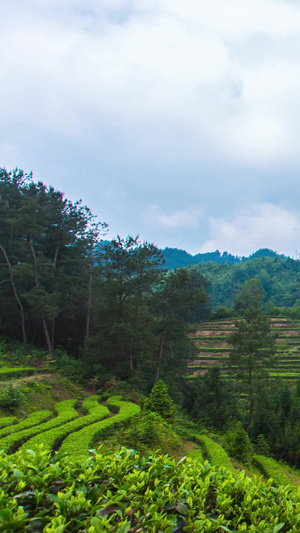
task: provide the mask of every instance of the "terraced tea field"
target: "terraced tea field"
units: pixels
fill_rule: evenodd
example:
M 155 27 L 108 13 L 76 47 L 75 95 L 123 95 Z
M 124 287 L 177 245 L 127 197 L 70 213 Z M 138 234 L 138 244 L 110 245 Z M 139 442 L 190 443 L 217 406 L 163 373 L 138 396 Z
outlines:
M 51 452 L 61 449 L 71 455 L 88 455 L 88 450 L 93 446 L 108 433 L 129 422 L 132 418 L 140 413 L 140 407 L 134 403 L 123 401 L 117 396 L 112 396 L 106 401 L 106 405 L 99 404 L 99 396 L 89 396 L 79 406 L 77 400 L 67 400 L 58 402 L 55 406 L 56 417 L 51 410 L 37 411 L 19 422 L 11 417 L 2 418 L 0 433 L 0 449 L 8 453 L 12 453 L 19 449 L 33 449 L 37 445 L 42 444 L 44 450 Z
M 228 337 L 235 329 L 233 320 L 224 320 L 199 324 L 189 336 L 195 340 L 198 351 L 197 358 L 189 362 L 189 378 L 204 374 L 212 365 L 220 365 L 226 374 L 229 356 L 231 349 L 227 342 Z M 288 380 L 296 380 L 300 375 L 300 321 L 294 321 L 284 318 L 271 318 L 272 329 L 277 336 L 277 362 L 275 366 L 271 368 L 270 375 L 275 377 L 278 376 Z

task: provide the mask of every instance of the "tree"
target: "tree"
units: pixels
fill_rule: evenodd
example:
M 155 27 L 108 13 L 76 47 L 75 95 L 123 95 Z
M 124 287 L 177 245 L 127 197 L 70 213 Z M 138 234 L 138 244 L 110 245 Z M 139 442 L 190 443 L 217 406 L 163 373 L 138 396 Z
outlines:
M 160 284 L 165 272 L 163 268 L 164 262 L 161 251 L 152 243 L 140 242 L 139 238 L 130 236 L 125 239 L 118 237 L 98 248 L 96 260 L 97 264 L 97 309 L 93 320 L 92 334 L 89 342 L 86 347 L 86 356 L 95 363 L 101 362 L 106 371 L 112 372 L 121 379 L 131 379 L 143 373 L 144 362 L 148 360 L 153 350 L 154 338 L 151 329 L 152 314 L 149 308 L 149 302 Z
M 164 279 L 160 287 L 154 295 L 152 302 L 152 308 L 155 315 L 155 321 L 154 325 L 157 333 L 159 341 L 157 359 L 154 379 L 152 387 L 155 387 L 160 375 L 162 366 L 169 366 L 168 373 L 171 373 L 170 364 L 176 372 L 184 373 L 186 369 L 186 365 L 190 354 L 189 345 L 188 333 L 189 317 L 194 317 L 196 310 L 198 310 L 206 303 L 207 299 L 206 287 L 203 281 L 203 276 L 195 271 L 191 271 L 185 268 L 182 268 L 169 273 Z
M 265 292 L 263 288 L 262 283 L 260 280 L 253 278 L 246 282 L 238 291 L 235 296 L 234 308 L 237 313 L 242 314 L 246 311 L 252 309 L 256 311 L 261 310 L 263 300 L 265 296 Z
M 168 393 L 168 390 L 165 383 L 160 379 L 152 390 L 148 398 L 146 398 L 144 405 L 144 411 L 150 411 L 158 413 L 159 415 L 168 420 L 172 419 L 173 411 L 173 402 Z
M 0 329 L 8 335 L 18 336 L 19 326 L 19 318 L 13 296 L 19 298 L 18 304 L 22 315 L 23 342 L 25 337 L 24 332 L 26 326 L 26 337 L 30 343 L 33 339 L 39 345 L 46 343 L 50 354 L 57 343 L 66 347 L 72 342 L 74 351 L 80 347 L 88 331 L 92 300 L 91 243 L 98 239 L 96 228 L 104 227 L 105 224 L 96 223 L 89 209 L 80 202 L 73 203 L 67 200 L 61 192 L 40 182 L 33 182 L 32 175 L 16 169 L 12 173 L 0 168 L 0 243 L 6 255 L 4 262 L 0 262 Z M 11 284 L 9 287 L 7 272 L 8 264 Z
M 249 433 L 253 417 L 255 402 L 255 388 L 257 384 L 268 377 L 267 367 L 269 362 L 273 362 L 276 351 L 275 342 L 275 336 L 271 330 L 271 321 L 261 312 L 252 308 L 246 312 L 244 318 L 235 323 L 235 331 L 228 337 L 228 343 L 233 346 L 230 356 L 231 369 L 238 379 L 247 394 L 249 411 L 248 413 L 247 432 Z

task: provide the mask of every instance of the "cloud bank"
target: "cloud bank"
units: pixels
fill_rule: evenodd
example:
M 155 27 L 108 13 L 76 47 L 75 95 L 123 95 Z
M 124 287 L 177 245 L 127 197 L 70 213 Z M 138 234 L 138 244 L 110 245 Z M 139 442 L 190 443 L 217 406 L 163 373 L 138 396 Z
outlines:
M 293 253 L 298 233 L 293 228 L 299 191 L 300 137 L 298 116 L 300 112 L 300 5 L 290 0 L 213 0 L 209 2 L 169 0 L 50 0 L 11 0 L 0 5 L 1 20 L 0 53 L 2 80 L 0 87 L 0 164 L 10 168 L 18 166 L 64 191 L 68 197 L 82 198 L 100 218 L 109 222 L 112 234 L 136 233 L 163 246 L 170 244 L 190 250 L 217 248 L 243 254 L 247 247 L 270 246 L 281 252 Z M 272 220 L 277 235 L 267 234 L 268 220 Z M 261 218 L 266 230 L 254 222 Z M 280 227 L 285 227 L 286 240 Z

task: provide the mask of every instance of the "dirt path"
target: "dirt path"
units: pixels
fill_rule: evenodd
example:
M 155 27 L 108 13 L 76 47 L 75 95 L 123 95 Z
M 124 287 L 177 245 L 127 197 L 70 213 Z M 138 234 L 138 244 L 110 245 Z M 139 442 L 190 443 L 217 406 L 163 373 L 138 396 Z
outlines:
M 46 378 L 51 382 L 54 378 L 52 374 L 46 373 L 44 374 L 36 374 L 34 375 L 21 378 L 13 379 L 5 381 L 0 381 L 0 387 L 3 385 L 8 385 L 12 384 L 25 383 L 33 380 L 37 381 L 41 381 L 42 379 Z

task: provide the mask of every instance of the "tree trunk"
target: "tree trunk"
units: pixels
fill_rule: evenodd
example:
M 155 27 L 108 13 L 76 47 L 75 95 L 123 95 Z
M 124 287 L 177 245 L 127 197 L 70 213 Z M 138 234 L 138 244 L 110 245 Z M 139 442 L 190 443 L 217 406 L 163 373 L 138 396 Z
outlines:
M 34 279 L 36 288 L 40 288 L 39 282 L 38 280 L 37 265 L 37 261 L 36 256 L 32 242 L 32 238 L 31 234 L 29 239 L 30 245 L 30 247 L 33 259 L 34 273 Z M 45 335 L 45 337 L 48 349 L 50 355 L 53 355 L 53 346 L 52 346 L 50 337 L 44 313 L 41 314 L 42 322 Z
M 246 430 L 248 434 L 249 434 L 252 422 L 254 410 L 254 400 L 252 396 L 250 400 L 250 405 L 249 416 L 247 425 Z
M 154 388 L 158 380 L 161 364 L 165 339 L 167 327 L 167 323 L 166 322 L 162 333 L 159 351 L 158 359 L 155 376 L 154 381 L 152 386 L 152 390 Z M 167 321 L 168 317 L 168 302 L 166 302 L 165 315 L 165 321 Z
M 91 312 L 92 292 L 92 286 L 93 266 L 93 242 L 91 243 L 90 260 L 89 274 L 88 287 L 88 294 L 87 305 L 86 326 L 86 341 L 90 340 L 89 339 L 90 333 L 90 318 Z
M 26 338 L 25 325 L 24 312 L 22 304 L 17 294 L 16 288 L 14 282 L 11 266 L 7 255 L 3 247 L 0 244 L 0 249 L 1 249 L 5 258 L 9 271 L 11 285 L 14 293 L 14 296 L 18 304 L 20 309 L 21 319 L 22 332 L 23 344 L 24 352 L 26 355 L 27 351 Z

